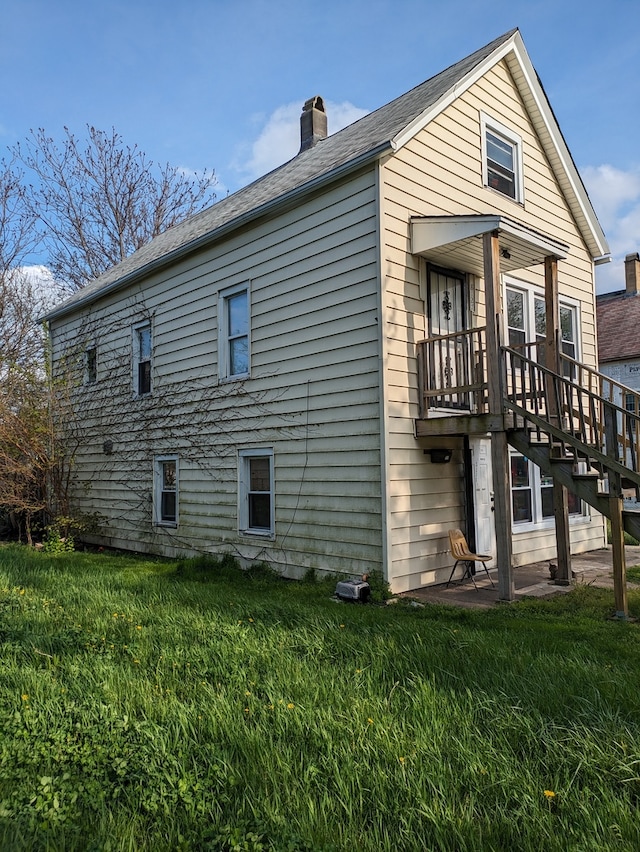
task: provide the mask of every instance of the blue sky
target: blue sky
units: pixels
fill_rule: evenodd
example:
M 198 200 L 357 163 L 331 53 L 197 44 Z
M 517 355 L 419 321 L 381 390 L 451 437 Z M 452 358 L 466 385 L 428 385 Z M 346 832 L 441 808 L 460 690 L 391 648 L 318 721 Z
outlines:
M 624 288 L 622 262 L 626 253 L 640 250 L 640 33 L 638 0 L 611 0 L 605 7 L 580 0 L 447 0 L 124 0 L 0 0 L 0 148 L 22 140 L 32 128 L 43 127 L 52 137 L 60 139 L 64 125 L 80 135 L 88 123 L 105 130 L 114 127 L 129 144 L 137 143 L 151 159 L 192 170 L 215 169 L 219 196 L 236 189 L 297 153 L 298 119 L 304 100 L 319 93 L 329 105 L 329 132 L 394 98 L 517 25 L 608 237 L 615 262 L 597 270 L 599 291 Z

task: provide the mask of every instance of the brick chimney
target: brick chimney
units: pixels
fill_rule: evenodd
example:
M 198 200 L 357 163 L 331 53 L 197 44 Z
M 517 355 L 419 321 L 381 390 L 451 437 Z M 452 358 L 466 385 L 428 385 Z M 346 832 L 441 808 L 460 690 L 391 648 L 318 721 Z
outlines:
M 319 141 L 327 137 L 327 117 L 325 112 L 323 100 L 320 96 L 316 96 L 306 101 L 304 105 L 300 120 L 301 134 L 301 143 L 300 152 L 310 149 Z
M 640 293 L 640 257 L 637 252 L 629 254 L 625 257 L 625 282 L 627 295 L 635 295 Z

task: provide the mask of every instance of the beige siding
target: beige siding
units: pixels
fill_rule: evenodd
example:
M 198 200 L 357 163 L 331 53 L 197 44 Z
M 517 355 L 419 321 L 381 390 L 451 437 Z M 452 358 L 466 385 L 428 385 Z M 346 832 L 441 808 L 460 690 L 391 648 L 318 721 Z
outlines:
M 466 525 L 460 443 L 448 442 L 457 450 L 450 465 L 433 465 L 423 450 L 429 441 L 413 438 L 413 421 L 418 412 L 415 344 L 425 336 L 425 302 L 424 261 L 410 254 L 409 220 L 411 216 L 502 213 L 565 242 L 570 248 L 568 258 L 559 264 L 559 292 L 578 301 L 581 326 L 581 356 L 586 363 L 596 365 L 593 270 L 591 260 L 504 62 L 492 69 L 384 164 L 382 189 L 383 223 L 382 265 L 385 323 L 385 401 L 390 414 L 387 474 L 391 482 L 389 514 L 391 551 L 389 577 L 397 591 L 447 579 L 451 564 L 448 554 L 447 529 Z M 524 205 L 518 204 L 482 186 L 480 112 L 511 128 L 522 138 L 524 157 Z M 519 564 L 545 558 L 556 548 L 553 530 L 514 536 L 514 560 Z M 572 542 L 577 551 L 602 544 L 602 521 L 598 516 L 594 521 L 572 526 Z M 514 273 L 511 277 L 544 288 L 544 269 L 538 267 Z M 481 280 L 473 294 L 475 324 L 483 324 L 485 299 Z
M 99 380 L 95 386 L 80 387 L 75 395 L 87 432 L 78 452 L 78 506 L 103 518 L 101 542 L 167 554 L 232 551 L 241 557 L 266 559 L 293 576 L 309 568 L 350 573 L 382 567 L 380 442 L 379 315 L 375 171 L 371 169 L 319 194 L 287 213 L 261 221 L 147 279 L 142 285 L 104 299 L 85 315 L 53 325 L 54 359 L 92 343 L 97 344 Z M 274 453 L 276 535 L 273 540 L 238 534 L 238 448 L 271 447 Z M 248 282 L 251 293 L 251 378 L 240 382 L 218 382 L 218 295 L 221 289 Z M 179 455 L 179 524 L 176 530 L 152 527 L 152 457 L 167 453 Z M 133 399 L 131 365 L 132 323 L 150 317 L 153 325 L 153 393 L 148 399 Z M 114 442 L 111 456 L 102 452 L 105 439 Z

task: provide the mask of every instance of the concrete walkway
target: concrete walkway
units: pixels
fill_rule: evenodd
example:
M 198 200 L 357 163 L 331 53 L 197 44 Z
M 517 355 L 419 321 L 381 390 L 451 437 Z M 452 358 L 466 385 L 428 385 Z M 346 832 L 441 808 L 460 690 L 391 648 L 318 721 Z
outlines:
M 608 547 L 578 555 L 572 555 L 572 568 L 573 580 L 570 586 L 558 586 L 551 580 L 548 560 L 514 568 L 514 577 L 516 592 L 516 600 L 528 597 L 548 597 L 569 592 L 576 585 L 581 584 L 613 589 L 613 571 L 612 548 Z M 407 597 L 425 603 L 434 603 L 473 608 L 487 608 L 498 604 L 497 570 L 491 571 L 491 576 L 495 585 L 493 587 L 484 570 L 480 569 L 475 576 L 476 588 L 471 580 L 465 580 L 463 584 L 453 582 L 450 586 L 442 585 L 429 587 L 405 593 L 401 597 Z M 640 564 L 640 546 L 625 546 L 625 555 L 627 568 Z

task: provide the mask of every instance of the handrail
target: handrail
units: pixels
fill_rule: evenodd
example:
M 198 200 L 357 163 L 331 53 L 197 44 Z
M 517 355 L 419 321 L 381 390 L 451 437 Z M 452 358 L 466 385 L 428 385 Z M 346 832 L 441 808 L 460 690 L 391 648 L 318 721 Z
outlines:
M 599 392 L 602 388 L 601 382 L 609 378 L 565 355 L 561 359 L 568 375 L 560 375 L 539 362 L 523 354 L 522 348 L 502 347 L 505 406 L 533 424 L 539 437 L 544 432 L 551 436 L 561 456 L 570 445 L 579 458 L 605 466 L 630 479 L 640 487 L 640 419 L 635 411 L 629 411 Z M 604 428 L 608 418 L 613 422 L 617 439 L 616 446 L 607 445 Z M 589 379 L 582 385 L 585 376 Z

